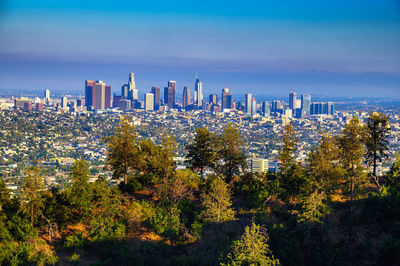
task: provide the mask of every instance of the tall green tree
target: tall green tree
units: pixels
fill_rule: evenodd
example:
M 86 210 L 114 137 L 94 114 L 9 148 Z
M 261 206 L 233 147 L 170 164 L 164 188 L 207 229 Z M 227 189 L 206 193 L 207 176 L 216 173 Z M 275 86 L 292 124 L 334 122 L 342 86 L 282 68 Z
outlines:
M 43 181 L 43 177 L 41 175 L 41 170 L 39 166 L 33 166 L 28 168 L 26 172 L 24 177 L 22 189 L 21 200 L 23 202 L 22 209 L 24 213 L 31 217 L 30 218 L 31 226 L 33 226 L 36 218 L 37 218 L 41 211 L 44 206 L 44 200 L 42 196 L 42 191 L 44 187 Z
M 161 202 L 168 211 L 168 217 L 166 234 L 169 238 L 172 245 L 177 237 L 176 225 L 180 223 L 179 212 L 179 204 L 182 200 L 192 198 L 195 190 L 197 190 L 199 184 L 199 180 L 198 176 L 190 170 L 186 169 L 187 170 L 177 170 L 175 174 L 169 178 L 164 179 L 162 184 L 159 186 L 159 190 L 158 192 L 161 199 Z
M 176 168 L 176 162 L 175 164 L 174 158 L 176 155 L 176 148 L 177 148 L 175 139 L 172 135 L 165 134 L 162 138 L 161 144 L 161 148 L 158 157 L 158 162 L 157 166 L 161 175 L 162 176 L 164 180 L 174 175 Z
M 113 172 L 113 178 L 123 178 L 125 186 L 127 183 L 127 178 L 129 173 L 139 168 L 139 164 L 140 160 L 138 160 L 139 150 L 136 130 L 133 124 L 131 123 L 129 118 L 125 116 L 122 116 L 118 126 L 115 129 L 113 134 L 105 139 L 107 145 L 108 151 L 107 164 L 110 165 Z
M 295 163 L 294 156 L 293 152 L 296 150 L 297 142 L 298 140 L 292 124 L 287 124 L 284 128 L 282 133 L 283 139 L 283 145 L 282 149 L 280 149 L 278 156 L 278 158 L 281 162 L 280 171 L 281 173 L 286 174 L 289 170 Z
M 216 137 L 212 133 L 208 131 L 207 127 L 202 128 L 196 128 L 195 133 L 196 134 L 193 142 L 186 147 L 188 151 L 186 158 L 186 160 L 194 171 L 199 171 L 201 176 L 203 176 L 205 169 L 209 168 L 213 168 L 215 166 L 216 156 Z
M 344 183 L 348 188 L 350 199 L 350 219 L 348 249 L 351 256 L 352 252 L 352 244 L 354 235 L 353 230 L 354 204 L 353 202 L 357 191 L 365 184 L 366 180 L 362 164 L 365 153 L 365 147 L 364 143 L 365 137 L 365 130 L 359 119 L 357 117 L 353 117 L 346 126 L 338 137 L 337 140 L 339 148 L 339 158 L 343 167 L 346 171 Z
M 71 170 L 72 186 L 70 194 L 70 198 L 74 206 L 78 211 L 81 215 L 89 209 L 91 202 L 91 192 L 90 187 L 88 182 L 90 177 L 89 170 L 88 166 L 84 160 L 78 160 L 74 162 Z
M 338 187 L 339 180 L 343 177 L 344 171 L 342 167 L 340 167 L 338 159 L 339 155 L 339 151 L 337 143 L 337 139 L 326 133 L 322 133 L 321 140 L 318 146 L 310 152 L 308 159 L 308 173 L 313 180 L 313 188 L 319 191 L 323 191 L 328 198 L 335 194 L 335 192 Z
M 210 188 L 208 193 L 203 193 L 201 197 L 204 209 L 201 214 L 203 221 L 220 223 L 223 222 L 231 221 L 235 219 L 235 211 L 231 207 L 232 204 L 231 199 L 231 193 L 227 185 L 224 181 L 219 178 L 214 178 L 211 182 Z
M 232 124 L 228 124 L 224 129 L 224 131 L 219 139 L 219 147 L 220 164 L 219 168 L 222 175 L 223 174 L 229 184 L 232 181 L 233 177 L 243 172 L 247 167 L 246 157 L 243 150 L 244 141 L 240 134 L 239 130 Z
M 268 235 L 265 229 L 261 226 L 253 223 L 250 227 L 248 226 L 245 227 L 245 232 L 242 236 L 240 240 L 235 241 L 232 247 L 232 252 L 227 255 L 227 263 L 222 265 L 230 265 L 234 266 L 239 265 L 278 265 L 280 264 L 278 259 L 275 259 L 269 247 L 268 241 L 269 239 Z
M 374 179 L 377 186 L 379 195 L 380 195 L 380 184 L 379 179 L 376 174 L 377 164 L 378 162 L 382 162 L 382 160 L 388 156 L 387 152 L 389 148 L 389 143 L 387 139 L 390 130 L 389 121 L 389 117 L 383 114 L 378 112 L 374 112 L 370 111 L 369 116 L 367 120 L 367 126 L 366 145 L 367 151 L 366 156 L 366 160 L 369 166 L 373 167 L 372 174 Z

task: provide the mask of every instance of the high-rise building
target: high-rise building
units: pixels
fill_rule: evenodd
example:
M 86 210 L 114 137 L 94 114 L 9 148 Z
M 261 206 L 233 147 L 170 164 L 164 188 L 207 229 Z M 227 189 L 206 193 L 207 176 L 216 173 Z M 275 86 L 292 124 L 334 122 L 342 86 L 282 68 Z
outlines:
M 32 102 L 30 101 L 26 102 L 25 101 L 23 109 L 26 111 L 32 111 Z
M 174 108 L 174 107 L 176 104 L 176 82 L 174 81 L 169 81 L 168 84 L 169 86 L 164 88 L 164 102 L 168 107 L 169 109 Z
M 218 97 L 217 94 L 210 94 L 209 97 L 209 103 L 216 105 L 217 105 L 218 101 Z
M 309 116 L 311 111 L 310 109 L 311 107 L 311 95 L 309 94 L 302 94 L 301 97 L 301 112 L 302 116 Z
M 326 103 L 311 103 L 310 112 L 311 115 L 334 115 L 335 111 L 335 107 L 333 103 L 332 102 L 328 102 Z
M 94 109 L 97 110 L 104 110 L 106 105 L 105 100 L 106 89 L 105 88 L 106 86 L 104 82 L 102 81 L 97 81 L 95 85 L 95 96 Z
M 283 107 L 282 103 L 278 100 L 273 100 L 272 106 L 272 110 L 275 112 L 279 110 L 282 110 L 283 108 Z
M 233 103 L 232 94 L 230 93 L 228 88 L 224 88 L 223 90 L 222 88 L 222 98 L 221 96 L 222 104 L 222 112 L 225 109 L 232 109 L 233 107 Z
M 123 99 L 122 98 L 119 102 L 119 108 L 122 110 L 130 110 L 131 108 L 131 100 Z
M 155 110 L 159 110 L 161 104 L 160 101 L 160 87 L 152 87 L 151 89 L 151 93 L 155 94 L 154 95 L 154 108 Z
M 146 93 L 145 96 L 145 110 L 148 111 L 153 111 L 154 109 L 154 94 L 152 93 Z
M 20 109 L 24 109 L 25 103 L 30 102 L 30 100 L 26 98 L 19 98 L 21 99 L 16 98 L 15 100 L 14 98 L 14 105 L 15 107 Z
M 194 103 L 201 107 L 203 103 L 203 96 L 202 87 L 202 83 L 196 75 L 195 88 L 195 96 Z
M 43 111 L 43 103 L 36 103 L 35 106 L 35 110 L 38 111 Z
M 113 107 L 118 107 L 120 106 L 119 102 L 120 104 L 120 101 L 124 99 L 123 96 L 116 95 L 114 92 L 113 101 Z
M 126 99 L 128 98 L 128 94 L 129 88 L 128 84 L 125 84 L 121 86 L 121 96 Z
M 297 102 L 296 98 L 296 94 L 295 92 L 291 92 L 289 95 L 289 109 L 295 110 L 297 108 L 296 106 Z
M 133 100 L 138 100 L 138 90 L 136 88 L 134 76 L 134 73 L 130 73 L 129 76 L 128 86 L 129 88 L 128 95 L 128 99 Z
M 245 94 L 245 109 L 247 114 L 251 114 L 252 112 L 252 94 L 248 93 L 249 94 Z
M 186 86 L 185 86 L 183 90 L 183 99 L 182 106 L 184 109 L 191 104 L 191 97 L 190 88 Z
M 48 89 L 46 89 L 44 95 L 44 102 L 48 105 L 50 102 L 50 90 Z
M 264 116 L 265 117 L 269 117 L 270 115 L 270 110 L 269 103 L 268 101 L 264 101 L 262 105 L 262 112 Z
M 257 103 L 255 98 L 253 96 L 251 103 L 251 115 L 253 115 L 257 113 Z
M 68 101 L 66 96 L 63 96 L 61 100 L 61 108 L 65 110 L 66 108 L 67 110 L 67 107 Z
M 176 81 L 171 81 L 173 80 L 169 81 L 168 82 L 168 87 L 173 87 L 176 91 Z
M 111 107 L 111 86 L 107 86 L 103 81 L 100 81 L 86 80 L 85 85 L 85 106 L 86 104 L 88 110 L 92 109 L 93 110 L 99 110 L 99 109 L 103 110 Z
M 254 158 L 251 161 L 251 169 L 252 173 L 264 173 L 268 171 L 268 159 L 264 159 Z
M 105 109 L 107 109 L 111 107 L 111 86 L 105 86 Z
M 92 80 L 86 80 L 85 83 L 85 103 L 87 107 L 88 110 L 94 108 L 95 98 L 95 89 L 96 81 Z

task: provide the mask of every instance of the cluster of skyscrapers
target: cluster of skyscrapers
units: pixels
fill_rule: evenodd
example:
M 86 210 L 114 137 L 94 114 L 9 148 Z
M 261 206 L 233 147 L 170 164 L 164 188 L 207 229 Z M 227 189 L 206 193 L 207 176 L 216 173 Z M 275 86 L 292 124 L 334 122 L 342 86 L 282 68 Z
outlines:
M 194 98 L 191 97 L 191 89 L 187 86 L 183 87 L 182 101 L 177 103 L 176 94 L 177 86 L 176 81 L 169 80 L 162 94 L 160 87 L 152 87 L 150 92 L 144 94 L 144 101 L 139 101 L 139 94 L 135 84 L 134 73 L 129 73 L 129 80 L 127 84 L 122 85 L 120 95 L 115 94 L 111 103 L 111 87 L 100 81 L 87 80 L 85 84 L 85 104 L 88 110 L 103 110 L 111 107 L 117 107 L 123 110 L 138 109 L 143 109 L 147 111 L 158 110 L 178 109 L 189 110 L 207 110 L 216 112 L 235 109 L 251 115 L 260 114 L 266 116 L 272 115 L 277 116 L 282 115 L 300 118 L 312 115 L 334 115 L 335 109 L 334 104 L 330 102 L 322 103 L 311 103 L 311 94 L 302 94 L 299 100 L 295 92 L 289 93 L 289 101 L 288 106 L 278 100 L 273 100 L 272 102 L 264 101 L 260 106 L 251 93 L 245 94 L 244 105 L 240 102 L 233 102 L 232 94 L 228 88 L 223 88 L 220 101 L 217 94 L 210 94 L 208 102 L 204 100 L 203 93 L 203 85 L 198 76 L 196 76 L 194 87 Z
M 85 104 L 87 108 L 87 110 L 103 110 L 107 109 L 111 107 L 111 86 L 108 86 L 102 81 L 86 80 L 85 85 Z

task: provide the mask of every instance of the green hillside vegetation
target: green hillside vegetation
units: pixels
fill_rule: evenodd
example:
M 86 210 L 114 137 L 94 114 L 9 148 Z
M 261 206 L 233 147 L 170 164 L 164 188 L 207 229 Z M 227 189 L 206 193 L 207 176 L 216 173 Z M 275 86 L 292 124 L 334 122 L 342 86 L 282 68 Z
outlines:
M 5 265 L 214 265 L 395 265 L 400 263 L 400 156 L 384 176 L 377 175 L 377 163 L 387 159 L 389 129 L 386 115 L 371 112 L 367 124 L 353 118 L 338 136 L 322 133 L 320 144 L 310 152 L 306 163 L 300 164 L 294 156 L 297 146 L 296 132 L 290 124 L 285 127 L 282 136 L 283 146 L 279 153 L 280 167 L 278 173 L 249 173 L 241 136 L 234 125 L 228 125 L 219 136 L 203 128 L 197 128 L 195 138 L 187 147 L 187 169 L 177 170 L 174 160 L 176 146 L 173 137 L 165 135 L 160 146 L 147 139 L 139 139 L 135 128 L 128 117 L 122 117 L 119 125 L 110 136 L 104 139 L 108 148 L 107 166 L 113 173 L 113 178 L 119 181 L 118 187 L 101 177 L 90 183 L 91 173 L 84 160 L 75 161 L 71 174 L 72 185 L 66 188 L 44 189 L 41 165 L 30 167 L 23 175 L 22 191 L 18 197 L 13 196 L 4 183 L 0 181 L 0 264 Z

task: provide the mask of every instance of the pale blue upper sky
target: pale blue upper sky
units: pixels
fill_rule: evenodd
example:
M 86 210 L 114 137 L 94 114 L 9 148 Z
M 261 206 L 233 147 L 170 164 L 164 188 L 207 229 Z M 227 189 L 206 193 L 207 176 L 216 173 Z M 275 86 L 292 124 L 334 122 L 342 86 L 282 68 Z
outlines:
M 137 86 L 142 93 L 147 92 L 151 86 L 165 86 L 168 79 L 177 80 L 177 87 L 193 86 L 195 72 L 199 72 L 200 78 L 204 81 L 205 93 L 218 92 L 224 87 L 234 88 L 234 93 L 252 92 L 256 94 L 285 94 L 292 90 L 316 94 L 360 96 L 400 96 L 400 0 L 330 1 L 215 1 L 206 0 L 200 1 L 98 1 L 86 0 L 54 1 L 0 0 L 0 88 L 15 89 L 34 89 L 83 90 L 84 79 L 98 79 L 106 81 L 117 91 L 122 84 L 127 82 L 128 72 L 135 72 Z

